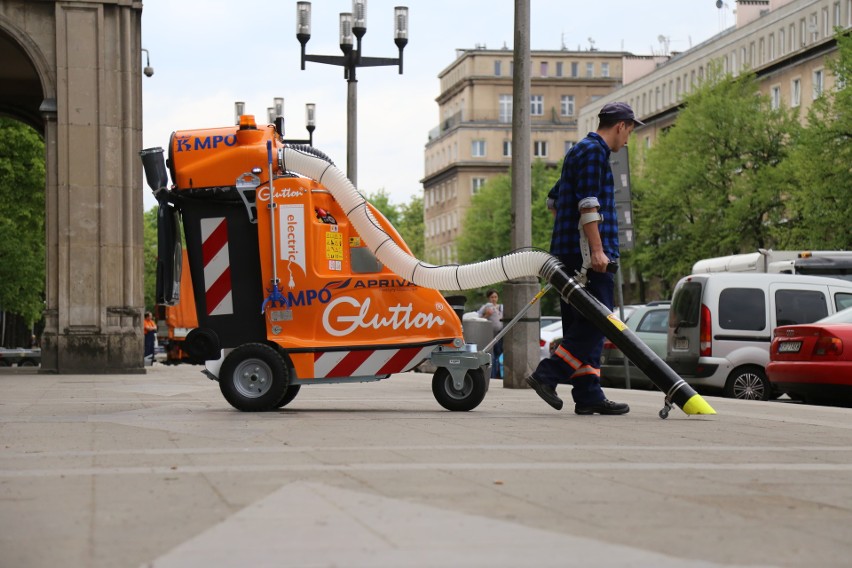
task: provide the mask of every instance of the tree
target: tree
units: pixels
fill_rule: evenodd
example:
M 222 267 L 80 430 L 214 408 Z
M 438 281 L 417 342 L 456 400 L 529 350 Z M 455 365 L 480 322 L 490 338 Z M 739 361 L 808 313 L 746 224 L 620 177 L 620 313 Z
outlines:
M 835 91 L 823 93 L 810 107 L 807 118 L 807 127 L 802 130 L 793 151 L 788 170 L 799 183 L 801 189 L 792 193 L 788 205 L 791 242 L 795 247 L 827 250 L 852 248 L 852 234 L 849 229 L 849 220 L 852 216 L 852 87 L 852 37 L 839 31 L 837 35 L 838 55 L 826 64 L 835 79 Z
M 37 132 L 28 126 L 13 120 L 0 117 L 0 309 L 20 316 L 29 328 L 40 318 L 44 307 L 45 269 L 45 211 L 44 198 L 45 174 L 44 143 Z
M 789 140 L 798 132 L 798 123 L 789 109 L 771 109 L 768 97 L 760 96 L 754 74 L 722 75 L 712 67 L 705 83 L 689 96 L 674 125 L 658 139 L 657 144 L 646 152 L 644 164 L 634 170 L 633 189 L 637 239 L 636 263 L 642 274 L 659 276 L 666 287 L 689 272 L 693 263 L 702 258 L 733 254 L 772 246 L 785 238 L 783 197 L 796 188 L 781 166 L 789 152 Z
M 158 239 L 157 224 L 158 206 L 153 206 L 151 209 L 143 213 L 143 246 L 144 250 L 143 254 L 144 286 L 144 302 L 147 311 L 154 311 L 154 307 L 156 303 L 156 273 L 158 250 L 157 243 Z
M 471 204 L 465 215 L 461 233 L 457 243 L 459 261 L 464 264 L 482 261 L 498 257 L 511 252 L 511 173 L 497 176 L 489 180 L 472 199 Z M 559 177 L 560 173 L 559 169 L 548 169 L 542 161 L 538 160 L 533 164 L 531 172 L 532 234 L 532 246 L 549 251 L 553 222 L 552 214 L 546 208 L 547 194 Z M 555 295 L 550 295 L 543 300 L 542 312 L 555 313 Z M 484 296 L 485 288 L 477 290 L 477 297 Z
M 377 192 L 366 196 L 367 201 L 382 213 L 401 236 L 416 258 L 421 259 L 425 250 L 424 241 L 423 201 L 421 196 L 413 196 L 408 204 L 399 205 L 391 203 L 389 196 L 383 188 Z

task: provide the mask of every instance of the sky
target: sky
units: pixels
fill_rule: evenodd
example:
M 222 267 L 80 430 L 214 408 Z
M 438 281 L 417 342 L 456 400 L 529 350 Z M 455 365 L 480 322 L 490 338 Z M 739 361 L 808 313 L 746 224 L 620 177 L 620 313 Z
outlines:
M 143 147 L 167 146 L 171 132 L 233 125 L 235 100 L 246 102 L 246 111 L 263 124 L 274 97 L 285 97 L 285 137 L 305 139 L 305 103 L 316 103 L 314 144 L 346 172 L 346 116 L 347 86 L 342 67 L 308 62 L 304 71 L 300 69 L 300 45 L 295 36 L 296 0 L 145 0 L 142 15 L 142 47 L 148 50 L 154 76 L 143 78 Z M 358 139 L 358 188 L 367 195 L 384 189 L 393 203 L 401 204 L 422 193 L 425 146 L 429 131 L 438 124 L 439 73 L 452 63 L 457 49 L 470 49 L 482 44 L 490 49 L 514 48 L 514 0 L 407 0 L 367 0 L 367 31 L 361 44 L 364 57 L 397 57 L 397 49 L 393 41 L 393 6 L 409 6 L 409 42 L 404 51 L 404 73 L 400 75 L 396 66 L 357 69 Z M 531 0 L 531 50 L 587 49 L 592 45 L 602 51 L 628 51 L 639 56 L 662 52 L 660 37 L 665 37 L 670 51 L 684 51 L 735 25 L 734 0 L 727 0 L 720 10 L 713 0 Z M 317 55 L 341 55 L 338 39 L 339 13 L 351 11 L 351 0 L 315 0 L 312 4 L 312 30 L 306 53 Z M 145 210 L 157 204 L 145 184 Z

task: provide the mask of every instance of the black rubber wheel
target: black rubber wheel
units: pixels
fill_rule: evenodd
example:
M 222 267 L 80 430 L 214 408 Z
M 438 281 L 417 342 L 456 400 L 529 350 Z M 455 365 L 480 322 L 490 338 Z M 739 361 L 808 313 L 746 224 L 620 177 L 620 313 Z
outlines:
M 263 344 L 252 343 L 242 345 L 232 351 L 224 360 L 219 376 L 220 390 L 227 401 L 236 409 L 249 412 L 274 410 L 285 396 L 289 385 L 289 372 L 285 361 L 274 348 Z
M 301 385 L 290 385 L 287 389 L 282 400 L 277 403 L 276 407 L 281 408 L 285 406 L 291 402 L 297 395 L 300 391 Z
M 31 359 L 22 359 L 18 364 L 19 367 L 34 367 L 38 365 L 39 364 L 35 361 Z
M 764 401 L 769 400 L 772 394 L 772 388 L 763 369 L 757 366 L 744 366 L 735 369 L 728 377 L 724 390 L 725 397 L 747 400 L 759 400 Z
M 483 400 L 487 390 L 486 379 L 481 369 L 474 369 L 468 370 L 464 378 L 463 385 L 460 390 L 455 388 L 451 374 L 445 367 L 439 367 L 433 375 L 432 386 L 433 394 L 438 403 L 447 410 L 456 411 L 468 411 L 477 407 Z

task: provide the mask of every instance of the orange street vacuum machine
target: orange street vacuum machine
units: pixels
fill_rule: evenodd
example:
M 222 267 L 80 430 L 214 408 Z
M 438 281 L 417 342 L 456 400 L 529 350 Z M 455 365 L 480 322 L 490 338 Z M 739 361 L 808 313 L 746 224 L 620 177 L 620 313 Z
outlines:
M 488 390 L 490 354 L 465 344 L 460 317 L 438 290 L 467 290 L 526 276 L 540 276 L 591 321 L 666 393 L 663 419 L 674 403 L 688 414 L 713 414 L 713 409 L 603 305 L 590 295 L 553 256 L 541 251 L 522 251 L 471 265 L 434 266 L 416 259 L 389 221 L 371 206 L 327 156 L 309 145 L 288 144 L 283 138 L 283 122 L 258 128 L 252 115 L 244 115 L 237 126 L 176 132 L 171 135 L 167 163 L 161 147 L 141 151 L 147 181 L 159 203 L 158 226 L 157 303 L 178 303 L 183 250 L 182 225 L 199 326 L 185 338 L 184 348 L 196 361 L 205 363 L 205 375 L 217 381 L 226 400 L 240 411 L 264 411 L 282 407 L 294 399 L 302 385 L 379 380 L 412 369 L 428 358 L 436 368 L 431 386 L 436 399 L 446 410 L 467 411 L 479 405 Z

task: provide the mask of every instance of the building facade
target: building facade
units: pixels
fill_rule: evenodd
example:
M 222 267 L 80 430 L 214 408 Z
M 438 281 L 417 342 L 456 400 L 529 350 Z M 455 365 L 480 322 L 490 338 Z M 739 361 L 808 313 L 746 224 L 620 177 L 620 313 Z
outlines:
M 456 60 L 440 73 L 440 94 L 437 99 L 441 123 L 431 131 L 425 148 L 424 209 L 426 260 L 439 264 L 457 262 L 455 243 L 474 194 L 492 177 L 507 173 L 511 164 L 512 148 L 513 52 L 507 49 L 492 50 L 478 49 L 458 50 Z M 617 89 L 622 83 L 624 54 L 616 51 L 532 51 L 530 103 L 531 147 L 527 149 L 533 160 L 542 160 L 551 166 L 558 166 L 568 148 L 580 138 L 577 119 L 579 109 Z
M 628 102 L 646 126 L 635 130 L 639 143 L 649 148 L 658 135 L 673 124 L 685 97 L 705 78 L 709 66 L 716 63 L 722 71 L 736 75 L 751 69 L 756 73 L 760 91 L 770 97 L 773 107 L 785 106 L 799 109 L 799 116 L 803 121 L 812 102 L 824 91 L 834 87 L 834 79 L 826 69 L 826 58 L 836 51 L 835 28 L 852 29 L 852 0 L 738 0 L 737 5 L 737 22 L 735 26 L 682 53 L 676 54 L 647 74 L 630 82 L 579 110 L 580 129 L 591 130 L 596 127 L 598 112 L 604 103 L 617 100 Z

